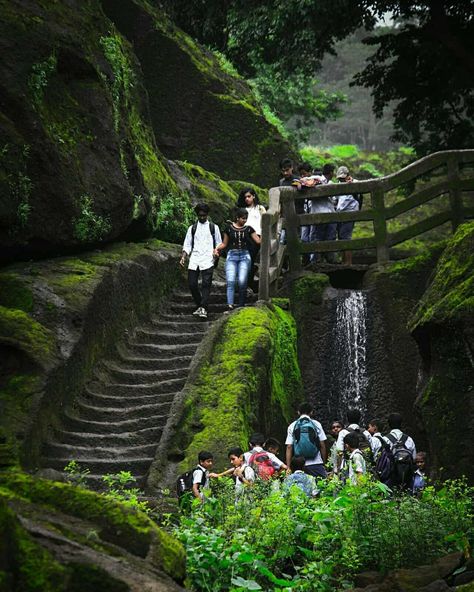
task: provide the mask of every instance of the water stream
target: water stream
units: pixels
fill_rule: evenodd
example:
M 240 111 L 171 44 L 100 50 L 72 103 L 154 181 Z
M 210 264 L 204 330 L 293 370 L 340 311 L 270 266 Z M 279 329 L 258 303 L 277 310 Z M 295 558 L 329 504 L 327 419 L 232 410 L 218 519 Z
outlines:
M 368 383 L 367 360 L 367 295 L 364 291 L 352 290 L 340 290 L 335 300 L 335 321 L 331 350 L 332 365 L 331 388 L 332 412 L 334 417 L 344 418 L 347 407 L 355 407 L 361 410 L 363 420 L 367 420 L 367 397 Z

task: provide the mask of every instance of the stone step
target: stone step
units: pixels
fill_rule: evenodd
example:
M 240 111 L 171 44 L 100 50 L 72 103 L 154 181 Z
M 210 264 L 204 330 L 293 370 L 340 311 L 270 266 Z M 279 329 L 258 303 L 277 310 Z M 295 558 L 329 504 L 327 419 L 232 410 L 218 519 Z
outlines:
M 121 471 L 130 471 L 132 475 L 145 476 L 154 458 L 147 456 L 148 457 L 121 459 L 109 459 L 81 458 L 80 466 L 84 469 L 89 469 L 91 473 L 102 474 L 115 474 Z M 42 461 L 42 466 L 59 470 L 64 470 L 65 465 L 72 459 L 68 459 L 45 456 Z
M 151 324 L 147 327 L 154 331 L 173 332 L 181 333 L 184 329 L 186 333 L 201 333 L 203 337 L 209 326 L 209 322 L 200 319 L 200 322 L 190 322 L 184 325 L 182 321 L 163 320 L 160 318 L 151 318 Z M 195 316 L 196 315 L 192 315 L 194 320 Z
M 158 345 L 171 344 L 194 344 L 197 346 L 201 341 L 203 336 L 201 333 L 193 332 L 180 332 L 178 333 L 161 331 L 153 327 L 138 327 L 135 331 L 133 339 L 133 342 L 144 342 Z
M 112 433 L 108 434 L 84 432 L 78 432 L 62 430 L 55 430 L 54 435 L 54 441 L 59 443 L 68 444 L 72 446 L 89 446 L 105 447 L 109 446 L 113 447 L 152 444 L 156 446 L 162 434 L 163 427 L 151 427 L 149 428 L 139 429 L 135 431 L 123 431 L 119 433 Z
M 118 362 L 122 368 L 150 370 L 168 370 L 182 368 L 189 368 L 192 360 L 193 356 L 175 356 L 166 358 L 156 357 L 134 356 L 128 355 L 127 356 L 123 350 L 119 357 Z
M 170 405 L 177 393 L 176 392 L 152 394 L 148 395 L 135 395 L 131 397 L 108 395 L 101 394 L 85 390 L 81 397 L 86 405 L 89 405 L 95 407 L 117 407 L 126 408 L 136 404 L 138 406 L 161 403 L 162 404 L 166 403 Z
M 63 424 L 65 429 L 69 431 L 80 432 L 86 432 L 100 434 L 115 434 L 123 432 L 136 431 L 142 429 L 156 427 L 163 428 L 167 420 L 168 415 L 156 415 L 143 418 L 123 419 L 120 421 L 107 421 L 103 422 L 83 419 L 65 412 L 63 416 Z
M 159 356 L 163 359 L 170 358 L 174 358 L 178 356 L 192 356 L 194 355 L 199 344 L 198 343 L 186 344 L 157 344 L 142 342 L 135 342 L 129 341 L 127 344 L 122 346 L 124 352 L 131 356 L 139 356 L 152 357 Z
M 219 289 L 217 290 L 211 290 L 210 296 L 208 301 L 210 305 L 225 302 L 226 296 L 226 289 Z M 178 302 L 189 303 L 196 308 L 197 306 L 194 301 L 190 292 L 178 292 L 173 295 L 172 302 Z
M 44 457 L 69 460 L 76 460 L 82 464 L 82 459 L 113 460 L 118 460 L 137 459 L 143 457 L 147 458 L 153 457 L 157 447 L 157 443 L 133 446 L 120 447 L 75 446 L 70 444 L 54 442 L 48 442 L 44 448 Z
M 177 302 L 173 302 L 170 306 L 170 310 L 178 314 L 186 314 L 192 317 L 192 313 L 196 308 L 195 303 Z M 210 304 L 208 312 L 211 313 L 221 313 L 227 310 L 227 305 L 225 301 L 218 303 Z
M 137 370 L 130 368 L 125 368 L 118 364 L 108 361 L 101 362 L 102 368 L 98 368 L 96 371 L 97 376 L 103 380 L 109 378 L 111 383 L 116 382 L 120 384 L 142 384 L 140 385 L 153 384 L 163 381 L 180 378 L 186 378 L 188 367 L 183 367 L 175 369 L 165 370 Z
M 89 405 L 83 400 L 79 398 L 76 402 L 74 409 L 75 414 L 82 419 L 94 421 L 111 421 L 127 419 L 138 419 L 154 415 L 163 415 L 168 413 L 171 406 L 170 402 L 152 403 L 144 405 L 137 405 L 131 406 L 130 401 L 128 407 L 101 407 Z
M 90 382 L 86 387 L 87 392 L 93 394 L 99 394 L 115 396 L 131 397 L 149 395 L 167 394 L 181 391 L 186 381 L 186 377 L 182 377 L 145 384 L 127 384 L 117 381 L 113 382 L 109 380 L 98 380 Z

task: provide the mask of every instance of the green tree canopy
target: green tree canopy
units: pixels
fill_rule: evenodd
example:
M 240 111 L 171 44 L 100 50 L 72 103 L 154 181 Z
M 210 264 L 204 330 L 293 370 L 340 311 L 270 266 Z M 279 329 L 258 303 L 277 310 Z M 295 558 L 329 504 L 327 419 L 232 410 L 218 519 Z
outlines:
M 439 149 L 472 145 L 474 101 L 471 79 L 474 68 L 472 45 L 474 0 L 460 0 L 454 3 L 446 0 L 373 0 L 161 0 L 177 24 L 202 42 L 225 53 L 246 77 L 256 79 L 262 95 L 285 118 L 285 109 L 296 107 L 295 98 L 302 86 L 301 81 L 311 81 L 320 67 L 322 56 L 332 52 L 335 42 L 363 26 L 370 33 L 384 15 L 390 15 L 396 23 L 394 30 L 388 34 L 368 36 L 366 44 L 377 47 L 366 68 L 355 77 L 354 83 L 371 88 L 376 113 L 380 115 L 385 107 L 395 102 L 395 139 L 412 144 L 420 153 Z M 338 97 L 325 96 L 317 91 L 302 111 L 306 115 L 312 110 L 313 116 L 320 119 L 336 113 Z M 283 101 L 275 100 L 279 95 Z

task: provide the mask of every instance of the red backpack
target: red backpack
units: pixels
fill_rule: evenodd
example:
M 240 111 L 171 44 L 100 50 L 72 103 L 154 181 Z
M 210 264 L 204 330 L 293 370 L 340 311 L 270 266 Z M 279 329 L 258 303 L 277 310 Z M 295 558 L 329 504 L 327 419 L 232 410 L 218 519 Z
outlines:
M 275 474 L 275 469 L 266 451 L 256 452 L 257 453 L 252 454 L 249 460 L 249 464 L 254 470 L 257 477 L 263 480 L 269 480 Z

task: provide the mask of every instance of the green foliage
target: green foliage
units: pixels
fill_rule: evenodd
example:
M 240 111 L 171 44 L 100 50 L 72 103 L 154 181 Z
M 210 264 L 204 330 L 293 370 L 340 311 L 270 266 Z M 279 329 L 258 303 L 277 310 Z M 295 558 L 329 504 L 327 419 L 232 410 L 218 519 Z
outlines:
M 71 460 L 64 468 L 64 472 L 66 473 L 66 477 L 69 482 L 80 487 L 86 487 L 87 482 L 87 478 L 90 473 L 90 469 L 81 467 L 79 463 L 75 460 Z
M 161 197 L 160 202 L 155 221 L 155 235 L 162 240 L 169 242 L 178 243 L 182 241 L 190 224 L 192 224 L 195 218 L 194 212 L 191 206 L 188 194 L 176 193 L 167 193 Z
M 28 80 L 28 86 L 33 99 L 33 102 L 36 107 L 39 107 L 43 99 L 44 91 L 48 84 L 49 79 L 52 73 L 56 71 L 57 65 L 57 55 L 53 52 L 48 58 L 40 62 L 33 64 L 32 71 Z
M 444 553 L 456 550 L 466 551 L 472 542 L 474 524 L 472 506 L 473 491 L 463 481 L 447 482 L 439 491 L 432 487 L 427 488 L 420 499 L 407 496 L 391 497 L 386 487 L 367 478 L 360 486 L 342 486 L 336 481 L 321 483 L 319 498 L 309 499 L 295 486 L 288 492 L 261 482 L 246 490 L 242 498 L 236 502 L 231 488 L 219 488 L 219 493 L 202 505 L 196 505 L 191 515 L 182 516 L 176 534 L 186 547 L 188 575 L 192 589 L 216 592 L 227 590 L 284 590 L 330 592 L 351 587 L 354 574 L 365 569 L 387 570 L 402 566 L 407 567 L 428 563 Z
M 73 233 L 74 237 L 81 242 L 87 243 L 104 239 L 112 228 L 109 217 L 104 217 L 94 212 L 93 207 L 93 201 L 91 197 L 87 195 L 83 195 L 80 199 L 79 204 L 80 212 L 78 217 L 74 218 L 73 223 L 74 228 Z
M 146 501 L 140 501 L 139 497 L 144 495 L 140 489 L 132 486 L 136 481 L 130 471 L 121 471 L 116 474 L 106 474 L 101 478 L 107 487 L 107 490 L 105 496 L 116 501 L 119 501 L 127 507 L 149 513 L 150 508 Z
M 21 229 L 25 228 L 28 222 L 31 210 L 30 197 L 33 186 L 31 179 L 28 174 L 27 165 L 30 154 L 30 145 L 26 144 L 15 146 L 4 144 L 0 149 L 0 180 L 5 181 L 13 201 L 16 207 L 16 225 L 10 229 L 10 233 L 14 233 Z

